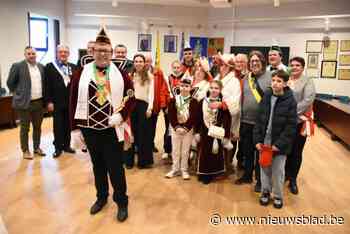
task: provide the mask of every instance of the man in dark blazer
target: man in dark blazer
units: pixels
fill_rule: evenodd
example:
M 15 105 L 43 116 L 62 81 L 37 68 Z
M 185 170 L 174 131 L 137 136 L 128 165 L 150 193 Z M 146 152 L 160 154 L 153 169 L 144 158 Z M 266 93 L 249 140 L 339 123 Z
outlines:
M 48 111 L 53 112 L 53 124 L 54 138 L 55 152 L 53 157 L 59 157 L 62 153 L 64 151 L 68 153 L 76 153 L 70 146 L 71 135 L 70 135 L 69 108 L 69 103 L 70 81 L 75 65 L 68 62 L 69 52 L 69 48 L 64 45 L 58 45 L 57 48 L 57 59 L 53 62 L 46 65 L 45 69 L 46 97 L 45 97 L 47 104 Z
M 30 122 L 32 122 L 33 128 L 33 144 L 34 154 L 41 156 L 45 156 L 45 153 L 40 149 L 41 127 L 44 111 L 45 84 L 44 81 L 44 66 L 36 62 L 36 50 L 30 46 L 26 47 L 24 52 L 25 60 L 19 62 L 12 65 L 8 76 L 7 85 L 11 93 L 13 93 L 13 97 L 12 106 L 18 113 L 20 121 L 20 141 L 24 159 L 33 159 L 33 155 L 30 154 L 28 144 L 28 134 L 30 126 Z

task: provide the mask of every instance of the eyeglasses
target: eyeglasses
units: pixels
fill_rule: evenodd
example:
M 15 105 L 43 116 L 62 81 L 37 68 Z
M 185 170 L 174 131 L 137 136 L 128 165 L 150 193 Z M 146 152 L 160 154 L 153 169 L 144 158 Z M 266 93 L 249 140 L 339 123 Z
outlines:
M 261 63 L 261 61 L 259 60 L 251 60 L 250 63 Z
M 113 52 L 110 50 L 106 50 L 98 49 L 93 51 L 96 53 L 103 54 L 110 54 Z

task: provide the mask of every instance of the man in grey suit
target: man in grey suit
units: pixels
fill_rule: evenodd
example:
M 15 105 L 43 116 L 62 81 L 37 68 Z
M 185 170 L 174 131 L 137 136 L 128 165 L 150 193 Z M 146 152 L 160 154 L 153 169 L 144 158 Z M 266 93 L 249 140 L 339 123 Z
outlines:
M 32 122 L 33 128 L 33 144 L 34 154 L 41 156 L 45 156 L 45 153 L 40 148 L 41 126 L 43 118 L 44 108 L 44 68 L 42 64 L 36 62 L 36 50 L 28 45 L 24 51 L 25 60 L 13 64 L 10 70 L 7 82 L 7 85 L 10 91 L 13 95 L 13 99 L 12 106 L 18 113 L 20 121 L 20 141 L 24 159 L 33 159 L 33 155 L 29 152 L 28 141 L 28 134 L 30 126 L 30 122 Z

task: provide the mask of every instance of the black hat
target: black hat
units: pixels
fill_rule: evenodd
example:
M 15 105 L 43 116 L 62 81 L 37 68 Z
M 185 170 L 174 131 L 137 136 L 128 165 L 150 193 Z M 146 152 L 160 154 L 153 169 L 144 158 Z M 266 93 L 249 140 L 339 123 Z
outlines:
M 280 55 L 281 57 L 283 54 L 281 48 L 277 45 L 272 45 L 270 49 L 270 51 L 277 51 Z
M 110 44 L 111 46 L 111 42 L 109 38 L 106 33 L 106 31 L 104 27 L 102 27 L 96 38 L 96 43 L 103 43 Z

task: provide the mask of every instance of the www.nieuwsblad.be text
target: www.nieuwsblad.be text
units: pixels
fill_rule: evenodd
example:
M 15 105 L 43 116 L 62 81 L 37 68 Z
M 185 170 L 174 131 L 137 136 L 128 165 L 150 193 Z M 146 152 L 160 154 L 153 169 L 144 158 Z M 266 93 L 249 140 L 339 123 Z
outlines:
M 345 221 L 344 217 L 332 215 L 326 215 L 318 216 L 310 215 L 290 216 L 286 216 L 282 217 L 278 216 L 273 216 L 271 215 L 259 217 L 253 216 L 224 216 L 218 213 L 213 213 L 209 218 L 209 222 L 213 227 L 224 225 L 344 225 Z

